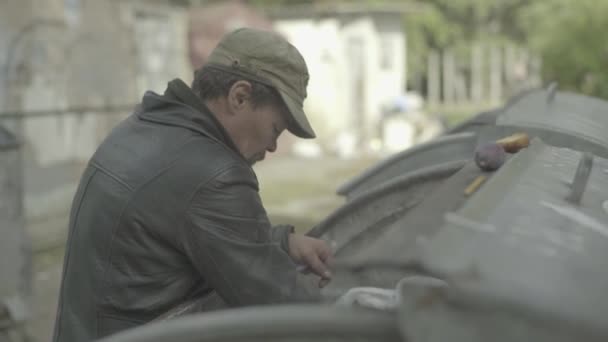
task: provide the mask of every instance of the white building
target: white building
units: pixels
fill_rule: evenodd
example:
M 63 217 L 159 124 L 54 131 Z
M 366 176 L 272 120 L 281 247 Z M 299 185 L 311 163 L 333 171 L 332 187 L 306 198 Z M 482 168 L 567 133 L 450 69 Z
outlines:
M 295 46 L 300 50 L 307 62 L 311 77 L 309 82 L 308 97 L 305 101 L 305 109 L 318 136 L 317 140 L 327 152 L 336 153 L 347 156 L 355 152 L 369 149 L 372 142 L 379 136 L 379 123 L 383 107 L 388 102 L 405 92 L 406 76 L 406 38 L 402 24 L 404 7 L 373 9 L 359 7 L 335 7 L 322 9 L 311 7 L 290 6 L 289 8 L 269 13 L 275 29 L 284 35 Z

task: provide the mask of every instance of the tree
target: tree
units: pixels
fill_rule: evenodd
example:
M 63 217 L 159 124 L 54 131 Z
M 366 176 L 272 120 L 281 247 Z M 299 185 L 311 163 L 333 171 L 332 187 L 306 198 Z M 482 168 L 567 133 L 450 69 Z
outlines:
M 418 0 L 414 3 L 426 5 L 426 10 L 420 14 L 412 15 L 406 15 L 404 19 L 408 44 L 408 73 L 411 81 L 425 79 L 426 63 L 430 51 L 450 49 L 457 54 L 468 54 L 472 44 L 482 42 L 497 42 L 504 41 L 519 42 L 523 41 L 526 33 L 524 28 L 517 19 L 521 13 L 534 1 L 529 0 Z
M 426 77 L 426 63 L 430 51 L 450 49 L 457 54 L 466 54 L 473 43 L 495 42 L 510 42 L 529 48 L 542 58 L 542 75 L 545 82 L 557 81 L 561 88 L 608 99 L 608 45 L 603 37 L 608 30 L 608 0 L 410 0 L 413 5 L 423 5 L 424 11 L 404 14 L 404 26 L 407 37 L 407 66 L 409 82 L 417 84 Z M 249 0 L 250 3 L 260 6 L 286 6 L 294 4 L 330 4 L 350 1 L 328 0 Z M 390 1 L 366 0 L 367 3 L 382 4 Z
M 603 0 L 546 0 L 537 3 L 518 19 L 526 27 L 528 45 L 540 54 L 543 64 L 542 73 L 545 80 L 558 82 L 559 88 L 608 99 L 608 47 L 604 35 L 608 30 L 608 2 Z

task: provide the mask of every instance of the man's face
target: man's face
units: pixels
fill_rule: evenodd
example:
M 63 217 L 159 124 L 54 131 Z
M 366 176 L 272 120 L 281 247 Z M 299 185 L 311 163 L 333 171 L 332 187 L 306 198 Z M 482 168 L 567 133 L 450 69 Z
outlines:
M 252 165 L 259 161 L 263 161 L 267 152 L 274 152 L 277 148 L 277 140 L 280 135 L 286 128 L 286 123 L 282 113 L 274 106 L 268 105 L 254 107 L 246 118 L 247 119 L 245 123 L 248 128 L 243 134 L 239 148 L 246 159 Z
M 274 104 L 254 105 L 251 99 L 251 84 L 246 81 L 238 81 L 231 89 L 227 98 L 229 113 L 224 119 L 224 124 L 236 146 L 249 163 L 251 165 L 264 159 L 266 152 L 274 152 L 277 148 L 277 140 L 281 133 L 286 129 L 287 123 L 285 119 L 287 113 L 283 113 L 281 108 L 284 107 Z

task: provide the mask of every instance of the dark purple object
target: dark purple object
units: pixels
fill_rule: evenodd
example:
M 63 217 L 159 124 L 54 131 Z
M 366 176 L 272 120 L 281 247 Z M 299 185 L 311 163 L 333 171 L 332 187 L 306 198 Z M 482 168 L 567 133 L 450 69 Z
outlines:
M 493 171 L 499 168 L 505 161 L 506 157 L 506 153 L 503 147 L 496 143 L 487 143 L 477 147 L 475 151 L 475 162 L 478 167 L 482 170 L 487 171 Z

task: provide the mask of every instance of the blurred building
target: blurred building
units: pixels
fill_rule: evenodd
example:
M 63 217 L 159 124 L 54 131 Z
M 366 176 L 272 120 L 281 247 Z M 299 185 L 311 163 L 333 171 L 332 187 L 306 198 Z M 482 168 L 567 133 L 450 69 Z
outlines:
M 249 27 L 269 30 L 273 29 L 271 21 L 260 12 L 243 2 L 244 1 L 224 1 L 215 3 L 205 6 L 192 8 L 189 13 L 188 47 L 190 64 L 193 69 L 197 69 L 205 63 L 206 59 L 220 40 L 224 34 L 241 27 Z
M 22 142 L 25 224 L 33 234 L 46 234 L 48 238 L 63 241 L 69 206 L 84 164 L 113 126 L 130 112 L 145 90 L 163 91 L 168 80 L 178 77 L 190 82 L 193 68 L 200 66 L 224 33 L 243 26 L 279 31 L 299 49 L 307 60 L 311 76 L 306 108 L 319 137 L 312 146 L 287 134 L 282 136 L 281 151 L 289 152 L 294 142 L 304 144 L 294 148 L 313 154 L 319 150 L 346 155 L 368 149 L 368 142 L 377 136 L 383 105 L 404 92 L 405 76 L 405 34 L 402 30 L 402 8 L 349 6 L 345 7 L 308 7 L 292 6 L 260 13 L 240 1 L 226 1 L 200 8 L 188 9 L 176 6 L 169 0 L 126 1 L 102 0 L 9 0 L 0 3 L 0 124 L 16 135 Z
M 0 124 L 16 135 L 23 144 L 21 150 L 23 166 L 24 205 L 26 226 L 38 242 L 49 240 L 63 241 L 69 206 L 84 164 L 95 150 L 101 140 L 116 123 L 130 113 L 133 105 L 138 101 L 145 90 L 163 91 L 168 80 L 177 77 L 189 78 L 191 72 L 187 57 L 187 11 L 170 5 L 165 1 L 61 0 L 9 0 L 0 2 Z
M 309 95 L 305 103 L 306 110 L 325 150 L 346 156 L 367 150 L 371 141 L 378 137 L 378 126 L 381 116 L 382 106 L 404 93 L 406 76 L 406 36 L 402 26 L 403 11 L 408 10 L 402 6 L 393 6 L 369 7 L 362 5 L 337 5 L 329 7 L 309 6 L 289 6 L 269 12 L 275 29 L 285 35 L 302 53 L 308 64 L 311 76 L 309 86 Z
M 405 93 L 406 73 L 406 41 L 402 23 L 402 13 L 410 8 L 401 5 L 395 6 L 336 5 L 326 6 L 293 5 L 259 11 L 242 1 L 224 1 L 190 10 L 189 48 L 191 65 L 195 68 L 202 65 L 223 34 L 239 27 L 253 27 L 275 31 L 283 35 L 300 50 L 307 62 L 311 77 L 304 107 L 319 137 L 313 141 L 300 140 L 288 135 L 281 136 L 280 152 L 288 152 L 295 148 L 300 154 L 334 153 L 346 156 L 368 149 L 371 141 L 379 138 L 379 127 L 384 106 Z

